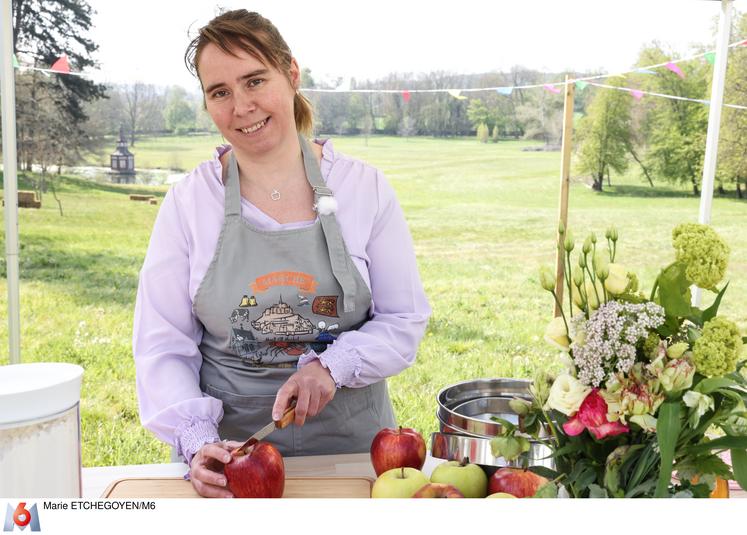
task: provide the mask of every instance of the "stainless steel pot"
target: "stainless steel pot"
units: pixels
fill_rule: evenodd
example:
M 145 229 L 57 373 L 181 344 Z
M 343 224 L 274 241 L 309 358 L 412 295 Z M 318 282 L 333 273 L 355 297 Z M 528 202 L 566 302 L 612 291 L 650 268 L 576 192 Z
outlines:
M 532 381 L 520 379 L 499 378 L 495 379 L 482 379 L 466 381 L 449 386 L 441 390 L 437 396 L 438 406 L 437 415 L 442 432 L 461 434 L 474 437 L 492 438 L 500 433 L 502 426 L 498 423 L 491 420 L 491 416 L 497 416 L 514 423 L 518 423 L 518 416 L 509 408 L 509 401 L 514 398 L 530 399 L 529 386 Z
M 553 453 L 546 445 L 534 440 L 530 440 L 530 450 L 524 455 L 515 461 L 507 461 L 502 457 L 495 457 L 492 453 L 489 439 L 448 433 L 432 433 L 431 438 L 431 453 L 433 457 L 449 460 L 461 460 L 466 457 L 471 462 L 482 466 L 489 475 L 498 467 L 510 466 L 515 467 L 521 467 L 526 460 L 528 466 L 543 466 L 551 469 L 555 468 L 554 460 L 549 456 Z

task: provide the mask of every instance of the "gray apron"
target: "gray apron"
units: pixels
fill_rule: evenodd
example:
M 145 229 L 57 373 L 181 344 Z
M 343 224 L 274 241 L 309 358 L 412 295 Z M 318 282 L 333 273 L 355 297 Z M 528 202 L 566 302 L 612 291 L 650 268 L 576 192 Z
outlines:
M 297 359 L 312 348 L 319 354 L 342 332 L 356 329 L 369 319 L 370 291 L 349 255 L 334 214 L 320 215 L 314 225 L 292 230 L 266 231 L 255 228 L 241 217 L 241 197 L 237 162 L 231 151 L 225 188 L 225 218 L 214 256 L 195 296 L 193 311 L 205 328 L 200 347 L 203 359 L 200 374 L 201 388 L 205 394 L 223 401 L 224 415 L 218 426 L 221 438 L 242 441 L 271 420 L 271 410 L 278 390 L 296 370 Z M 317 417 L 308 418 L 303 426 L 292 426 L 274 432 L 268 439 L 285 456 L 367 452 L 378 429 L 396 425 L 385 380 L 362 388 L 339 388 L 331 401 Z M 307 179 L 314 190 L 316 202 L 321 196 L 332 194 L 323 181 L 319 167 L 307 140 L 299 136 Z

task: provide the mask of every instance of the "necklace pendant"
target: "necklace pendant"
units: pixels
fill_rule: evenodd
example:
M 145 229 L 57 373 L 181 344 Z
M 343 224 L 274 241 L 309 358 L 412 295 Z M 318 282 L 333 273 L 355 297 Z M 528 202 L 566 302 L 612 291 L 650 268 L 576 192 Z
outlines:
M 279 191 L 277 189 L 273 189 L 273 190 L 270 196 L 273 201 L 277 201 L 279 200 L 281 196 Z

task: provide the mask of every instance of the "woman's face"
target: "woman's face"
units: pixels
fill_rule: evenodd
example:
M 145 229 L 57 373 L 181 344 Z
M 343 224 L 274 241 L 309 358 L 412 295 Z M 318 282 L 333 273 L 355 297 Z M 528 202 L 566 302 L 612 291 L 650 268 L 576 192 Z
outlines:
M 297 63 L 292 60 L 289 79 L 277 69 L 266 65 L 242 50 L 235 50 L 237 57 L 227 54 L 211 43 L 202 50 L 199 60 L 199 76 L 202 84 L 207 110 L 216 126 L 228 143 L 241 152 L 251 155 L 262 155 L 277 149 L 291 136 L 295 139 L 297 133 L 294 116 L 294 94 L 300 78 Z

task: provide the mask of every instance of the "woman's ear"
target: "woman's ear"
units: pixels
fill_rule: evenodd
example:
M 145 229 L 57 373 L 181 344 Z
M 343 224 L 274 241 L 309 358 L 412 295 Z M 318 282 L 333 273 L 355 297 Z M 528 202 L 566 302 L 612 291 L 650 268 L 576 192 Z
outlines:
M 300 69 L 297 62 L 295 58 L 292 57 L 289 71 L 289 75 L 292 86 L 294 90 L 298 90 L 301 84 L 301 80 Z

